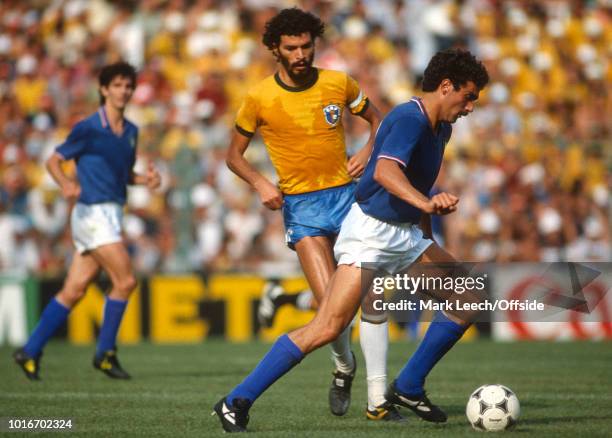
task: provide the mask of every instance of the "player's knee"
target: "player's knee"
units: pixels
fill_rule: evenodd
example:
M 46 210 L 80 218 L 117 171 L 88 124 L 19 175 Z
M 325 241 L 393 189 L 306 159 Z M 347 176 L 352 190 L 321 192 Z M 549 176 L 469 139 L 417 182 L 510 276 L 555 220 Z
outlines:
M 82 299 L 85 294 L 86 290 L 86 284 L 82 285 L 67 285 L 58 293 L 58 297 L 62 303 L 71 307 L 75 305 Z
M 385 312 L 375 312 L 365 313 L 362 311 L 361 317 L 361 321 L 366 322 L 373 324 L 382 324 L 388 321 L 387 313 Z
M 377 324 L 387 321 L 387 312 L 377 307 L 372 301 L 367 302 L 363 301 L 361 308 L 361 320 L 372 323 Z
M 136 278 L 132 275 L 128 275 L 116 281 L 115 288 L 119 293 L 121 293 L 126 299 L 137 286 L 137 282 Z

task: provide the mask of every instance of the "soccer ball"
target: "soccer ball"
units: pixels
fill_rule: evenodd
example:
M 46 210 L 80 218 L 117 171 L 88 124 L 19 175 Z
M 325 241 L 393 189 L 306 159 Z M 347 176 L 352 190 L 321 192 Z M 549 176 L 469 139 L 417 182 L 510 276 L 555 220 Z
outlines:
M 512 428 L 517 422 L 520 415 L 520 405 L 517 396 L 508 387 L 498 384 L 484 385 L 476 389 L 470 396 L 466 408 L 466 415 L 473 428 L 477 430 L 494 431 L 498 431 Z

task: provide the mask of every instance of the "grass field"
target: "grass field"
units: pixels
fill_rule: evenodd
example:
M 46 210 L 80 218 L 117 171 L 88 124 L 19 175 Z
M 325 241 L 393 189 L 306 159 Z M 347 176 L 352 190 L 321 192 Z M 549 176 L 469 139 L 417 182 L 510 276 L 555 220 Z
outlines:
M 422 422 L 411 416 L 409 422 L 399 425 L 369 422 L 364 417 L 366 394 L 363 364 L 358 345 L 354 345 L 360 367 L 354 386 L 353 403 L 348 414 L 343 418 L 332 417 L 327 408 L 327 388 L 331 380 L 331 366 L 327 349 L 316 352 L 261 397 L 251 411 L 250 429 L 255 436 L 276 437 L 377 437 L 400 436 L 435 437 L 476 436 L 464 417 L 464 407 L 470 392 L 483 383 L 502 383 L 515 390 L 521 402 L 522 415 L 519 425 L 512 433 L 522 437 L 537 436 L 573 437 L 578 436 L 612 436 L 612 343 L 527 343 L 505 344 L 479 341 L 459 344 L 437 367 L 430 376 L 427 387 L 431 398 L 449 412 L 449 421 L 444 425 L 434 425 Z M 158 346 L 145 344 L 120 349 L 122 364 L 136 377 L 130 381 L 112 381 L 93 369 L 90 364 L 92 349 L 54 342 L 47 347 L 42 365 L 43 382 L 29 383 L 10 359 L 11 349 L 0 347 L 0 417 L 72 418 L 75 426 L 74 436 L 221 436 L 219 421 L 210 415 L 211 406 L 251 369 L 270 346 L 262 343 L 230 344 L 219 341 L 211 341 L 195 346 Z M 389 356 L 389 375 L 394 376 L 415 346 L 411 343 L 391 344 Z

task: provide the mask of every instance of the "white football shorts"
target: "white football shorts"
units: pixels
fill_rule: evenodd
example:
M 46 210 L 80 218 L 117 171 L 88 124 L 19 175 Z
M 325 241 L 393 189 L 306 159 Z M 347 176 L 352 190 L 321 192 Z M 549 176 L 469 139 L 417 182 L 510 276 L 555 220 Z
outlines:
M 76 203 L 71 213 L 71 227 L 73 243 L 80 254 L 97 248 L 103 245 L 114 243 L 122 241 L 122 230 L 123 210 L 121 206 L 116 203 L 109 202 L 89 205 L 81 203 Z
M 424 237 L 421 228 L 415 224 L 388 223 L 366 215 L 357 204 L 353 203 L 352 207 L 344 220 L 334 248 L 335 257 L 339 264 L 354 265 L 361 268 L 363 264 L 372 264 L 372 268 L 381 269 L 392 275 L 411 265 L 434 241 Z

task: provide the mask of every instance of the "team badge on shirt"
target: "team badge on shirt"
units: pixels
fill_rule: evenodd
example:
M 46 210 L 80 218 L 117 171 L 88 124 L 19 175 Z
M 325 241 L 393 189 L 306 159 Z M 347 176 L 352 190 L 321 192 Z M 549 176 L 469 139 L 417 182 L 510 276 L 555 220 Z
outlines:
M 134 148 L 136 144 L 136 137 L 132 136 L 131 138 L 130 136 L 130 144 L 131 148 Z
M 325 106 L 323 110 L 326 122 L 333 127 L 337 125 L 340 120 L 341 116 L 341 108 L 336 104 L 330 104 Z

